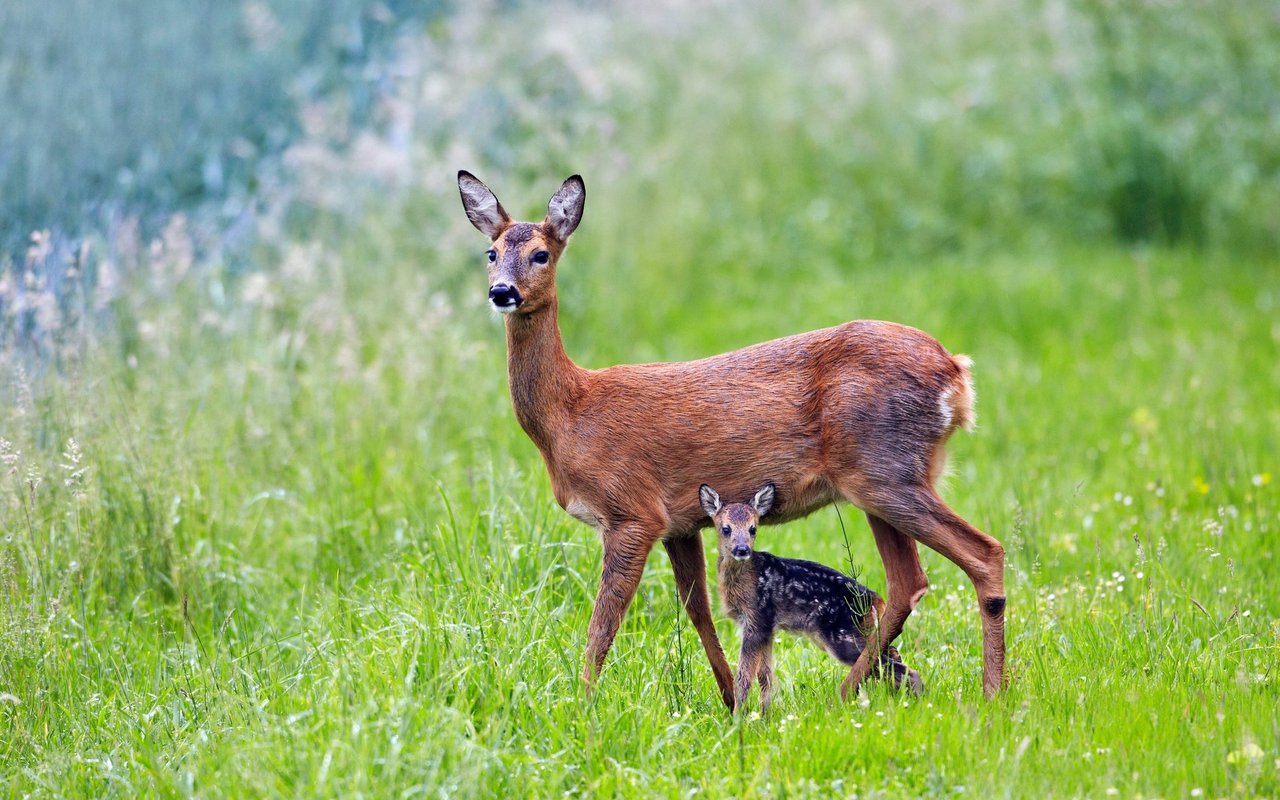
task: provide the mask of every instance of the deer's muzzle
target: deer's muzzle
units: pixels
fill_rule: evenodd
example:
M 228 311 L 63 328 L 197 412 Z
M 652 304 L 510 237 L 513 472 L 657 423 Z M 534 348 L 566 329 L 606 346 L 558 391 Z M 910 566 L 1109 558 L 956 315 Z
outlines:
M 522 304 L 523 299 L 519 291 L 513 286 L 503 283 L 499 283 L 491 286 L 489 290 L 489 300 L 498 311 L 504 313 L 509 313 L 517 309 Z

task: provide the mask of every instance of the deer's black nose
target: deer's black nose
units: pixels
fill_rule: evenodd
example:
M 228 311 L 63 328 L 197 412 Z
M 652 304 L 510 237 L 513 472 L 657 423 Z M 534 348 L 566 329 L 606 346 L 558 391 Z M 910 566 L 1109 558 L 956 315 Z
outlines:
M 746 558 L 750 555 L 750 548 L 745 546 L 737 546 L 732 549 L 732 554 L 734 557 L 739 559 Z
M 489 292 L 489 298 L 494 305 L 500 308 L 514 308 L 519 306 L 522 302 L 522 298 L 519 292 L 515 287 L 502 283 L 491 285 Z

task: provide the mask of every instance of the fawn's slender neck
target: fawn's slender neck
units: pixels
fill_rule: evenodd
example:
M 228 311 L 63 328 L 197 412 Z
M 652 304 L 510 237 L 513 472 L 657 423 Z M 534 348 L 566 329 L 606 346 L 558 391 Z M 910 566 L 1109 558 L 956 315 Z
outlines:
M 753 560 L 749 559 L 740 561 L 719 551 L 717 559 L 717 578 L 722 586 L 728 585 L 737 580 L 744 574 L 752 571 Z
M 527 315 L 511 315 L 506 318 L 509 381 L 513 404 L 518 421 L 537 446 L 545 453 L 553 450 L 553 437 L 566 409 L 575 400 L 586 372 L 574 364 L 564 351 L 558 323 L 558 302 L 553 298 L 547 306 Z
M 750 610 L 757 607 L 759 601 L 756 586 L 756 559 L 753 557 L 744 561 L 739 561 L 721 552 L 717 560 L 717 590 L 725 611 L 736 620 L 741 623 Z

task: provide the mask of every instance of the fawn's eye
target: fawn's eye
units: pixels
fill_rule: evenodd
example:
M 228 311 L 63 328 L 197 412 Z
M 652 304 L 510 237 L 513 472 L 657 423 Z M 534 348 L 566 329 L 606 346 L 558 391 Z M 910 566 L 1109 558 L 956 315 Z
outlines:
M 495 263 L 497 259 L 497 253 L 495 249 L 491 249 L 487 251 L 487 256 L 489 263 Z
M 729 536 L 732 532 L 731 526 L 725 526 L 721 529 L 724 536 Z
M 549 252 L 541 250 L 533 254 L 532 259 L 533 263 L 543 265 L 549 262 Z
M 756 526 L 751 526 L 749 529 L 749 534 L 751 535 L 755 535 L 756 533 Z

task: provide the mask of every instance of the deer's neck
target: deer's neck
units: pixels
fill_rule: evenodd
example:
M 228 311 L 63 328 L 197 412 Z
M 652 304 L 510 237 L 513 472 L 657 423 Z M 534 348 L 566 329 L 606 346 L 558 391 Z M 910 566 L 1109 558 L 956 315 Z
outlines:
M 515 413 L 524 430 L 544 453 L 552 451 L 556 432 L 578 394 L 583 380 L 584 371 L 572 362 L 564 350 L 558 325 L 558 305 L 554 300 L 546 307 L 527 315 L 510 315 L 506 322 L 509 382 Z
M 717 585 L 722 604 L 726 612 L 740 622 L 746 612 L 756 606 L 755 558 L 742 562 L 720 552 L 717 561 Z
M 754 570 L 754 564 L 753 560 L 740 561 L 730 556 L 720 553 L 717 559 L 717 577 L 721 586 L 733 586 L 748 576 L 753 576 Z

